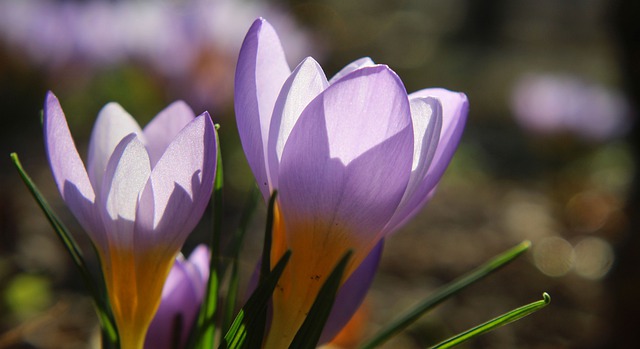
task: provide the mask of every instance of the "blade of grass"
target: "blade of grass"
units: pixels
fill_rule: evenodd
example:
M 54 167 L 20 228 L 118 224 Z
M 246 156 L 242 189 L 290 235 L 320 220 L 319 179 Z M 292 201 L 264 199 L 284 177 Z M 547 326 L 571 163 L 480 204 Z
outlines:
M 219 125 L 215 124 L 217 157 L 216 173 L 214 181 L 214 187 L 212 195 L 212 209 L 213 231 L 210 243 L 211 258 L 210 259 L 210 274 L 207 286 L 207 290 L 200 309 L 194 337 L 194 348 L 207 349 L 213 347 L 216 333 L 215 315 L 217 308 L 219 296 L 220 264 L 219 262 L 223 215 L 222 194 L 224 178 L 223 177 L 223 165 L 218 133 Z
M 317 345 L 334 303 L 342 278 L 345 269 L 353 251 L 348 251 L 342 258 L 322 286 L 305 320 L 296 334 L 289 348 L 292 349 L 300 349 L 315 348 Z
M 429 348 L 432 349 L 448 349 L 460 344 L 480 335 L 498 328 L 518 320 L 531 314 L 545 307 L 549 304 L 551 299 L 549 295 L 545 292 L 543 295 L 543 299 L 529 304 L 513 310 L 491 320 L 452 337 Z
M 272 273 L 271 268 L 271 254 L 273 234 L 273 229 L 277 191 L 273 191 L 268 204 L 267 219 L 265 226 L 265 230 L 261 264 L 260 267 L 259 284 L 265 282 L 265 279 Z M 267 307 L 262 307 L 254 316 L 254 325 L 255 330 L 252 331 L 246 341 L 246 347 L 251 348 L 261 348 L 264 337 L 264 332 L 267 322 Z
M 427 312 L 450 297 L 456 294 L 462 290 L 506 265 L 529 249 L 531 242 L 525 241 L 516 246 L 490 260 L 490 261 L 448 284 L 438 290 L 433 294 L 415 307 L 411 309 L 377 333 L 375 336 L 359 348 L 364 349 L 371 349 L 379 346 L 395 335 L 403 330 L 414 322 Z
M 30 177 L 24 169 L 16 153 L 11 153 L 10 157 L 20 176 L 23 181 L 43 212 L 60 240 L 68 251 L 84 282 L 87 289 L 94 300 L 94 304 L 100 321 L 103 334 L 103 342 L 106 338 L 108 344 L 112 347 L 117 347 L 118 337 L 115 322 L 110 311 L 110 306 L 107 299 L 103 296 L 106 292 L 103 282 L 98 283 L 92 276 L 86 265 L 83 255 L 76 242 L 66 227 L 57 216 L 37 187 Z
M 246 205 L 241 215 L 240 222 L 233 239 L 233 244 L 231 248 L 231 272 L 227 294 L 227 298 L 224 307 L 225 310 L 222 325 L 223 332 L 227 332 L 233 319 L 235 309 L 238 295 L 239 281 L 239 257 L 242 245 L 252 216 L 256 208 L 259 196 L 259 191 L 256 186 L 252 186 Z M 225 273 L 224 267 L 222 273 Z
M 260 318 L 262 313 L 266 312 L 269 303 L 274 290 L 291 256 L 291 251 L 286 251 L 273 270 L 258 286 L 236 317 L 219 348 L 224 349 L 237 349 L 246 347 L 251 348 L 260 348 L 260 345 L 251 347 L 250 342 L 257 342 L 252 337 L 261 339 L 263 337 L 264 325 Z

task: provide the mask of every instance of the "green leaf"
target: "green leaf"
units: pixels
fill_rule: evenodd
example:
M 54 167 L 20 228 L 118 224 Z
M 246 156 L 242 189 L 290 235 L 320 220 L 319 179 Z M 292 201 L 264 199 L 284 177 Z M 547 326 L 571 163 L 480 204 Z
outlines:
M 471 339 L 475 337 L 503 326 L 529 315 L 545 307 L 549 304 L 551 299 L 549 295 L 545 292 L 543 295 L 543 300 L 537 301 L 511 311 L 491 320 L 457 335 L 446 340 L 430 348 L 431 349 L 448 349 Z
M 215 315 L 217 308 L 217 304 L 219 297 L 219 289 L 220 265 L 219 261 L 220 251 L 220 244 L 222 232 L 223 210 L 223 201 L 222 197 L 223 181 L 223 165 L 219 139 L 217 132 L 220 126 L 216 124 L 217 160 L 216 172 L 212 197 L 213 223 L 213 232 L 210 244 L 211 257 L 210 260 L 210 274 L 207 286 L 207 290 L 201 306 L 193 340 L 195 344 L 187 346 L 202 349 L 210 349 L 214 344 L 216 330 L 215 323 Z
M 272 273 L 270 263 L 273 235 L 273 227 L 275 211 L 275 207 L 277 195 L 277 191 L 273 191 L 268 204 L 267 217 L 265 228 L 264 240 L 262 254 L 262 258 L 260 267 L 259 284 L 265 282 L 265 279 Z M 255 330 L 251 332 L 246 341 L 246 347 L 251 348 L 256 348 L 261 347 L 264 337 L 264 331 L 267 321 L 267 307 L 260 308 L 260 310 L 253 315 L 255 319 L 253 325 Z
M 431 309 L 462 290 L 506 265 L 529 249 L 531 242 L 525 241 L 505 252 L 467 274 L 459 278 L 439 289 L 435 293 L 388 325 L 379 332 L 371 339 L 361 346 L 361 349 L 370 349 L 379 346 L 395 335 L 403 330 L 414 322 Z
M 93 278 L 87 267 L 82 253 L 74 239 L 68 230 L 57 216 L 30 177 L 23 168 L 18 156 L 15 152 L 10 154 L 12 161 L 23 181 L 45 215 L 60 240 L 66 248 L 78 270 L 84 282 L 86 287 L 93 299 L 100 322 L 103 335 L 103 342 L 106 347 L 118 347 L 118 335 L 108 299 L 105 295 L 106 289 L 102 276 L 98 282 Z
M 322 286 L 305 320 L 296 334 L 289 348 L 292 349 L 300 349 L 315 348 L 317 345 L 336 298 L 336 295 L 340 286 L 343 274 L 349 260 L 353 251 L 348 251 L 342 258 Z
M 236 317 L 219 348 L 226 349 L 238 349 L 246 347 L 251 348 L 258 348 L 261 346 L 249 346 L 249 342 L 256 342 L 250 338 L 262 338 L 264 331 L 264 322 L 260 320 L 260 316 L 266 311 L 274 290 L 291 256 L 291 251 L 286 251 L 273 270 L 258 286 Z
M 256 208 L 260 192 L 256 186 L 252 186 L 247 202 L 241 216 L 239 226 L 235 233 L 232 241 L 231 254 L 231 274 L 227 291 L 227 297 L 224 306 L 225 311 L 222 326 L 223 332 L 227 332 L 234 317 L 234 313 L 238 295 L 239 281 L 239 257 L 242 245 L 252 216 Z M 225 266 L 222 266 L 223 276 L 225 272 Z

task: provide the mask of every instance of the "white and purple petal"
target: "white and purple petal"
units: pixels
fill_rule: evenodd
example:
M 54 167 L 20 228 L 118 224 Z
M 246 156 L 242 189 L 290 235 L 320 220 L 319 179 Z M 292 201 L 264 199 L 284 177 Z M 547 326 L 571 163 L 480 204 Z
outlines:
M 141 130 L 138 124 L 129 113 L 124 110 L 119 104 L 112 102 L 104 106 L 99 113 L 93 128 L 90 140 L 87 161 L 88 171 L 89 177 L 97 194 L 101 192 L 103 177 L 109 160 L 113 152 L 116 147 L 124 137 L 131 133 L 141 134 Z
M 314 59 L 309 57 L 302 61 L 285 82 L 276 102 L 271 121 L 268 143 L 267 153 L 269 181 L 271 185 L 271 189 L 278 187 L 278 177 L 279 165 L 286 141 L 290 133 L 302 112 L 312 100 L 328 87 L 328 82 L 321 67 Z
M 395 73 L 385 66 L 374 66 L 357 70 L 332 85 L 310 103 L 303 112 L 290 135 L 283 153 L 279 174 L 280 192 L 279 197 L 283 215 L 288 223 L 301 222 L 321 230 L 325 229 L 346 232 L 360 244 L 364 244 L 367 252 L 378 241 L 381 230 L 395 210 L 405 190 L 409 177 L 412 161 L 413 135 L 409 104 L 403 85 Z M 305 231 L 304 234 L 318 234 L 318 238 L 324 238 L 328 231 Z M 288 225 L 290 240 L 299 232 Z
M 236 69 L 235 82 L 235 108 L 237 124 L 241 140 L 247 159 L 265 199 L 269 198 L 270 194 L 266 164 L 266 154 L 267 140 L 272 113 L 281 88 L 291 72 L 286 60 L 283 49 L 277 34 L 271 25 L 260 17 L 253 23 L 242 45 Z
M 135 227 L 137 249 L 151 248 L 155 246 L 164 246 L 169 250 L 179 250 L 187 236 L 196 225 L 208 203 L 212 190 L 216 167 L 217 150 L 215 129 L 209 114 L 205 112 L 183 128 L 169 145 L 165 152 L 151 172 L 149 179 L 140 195 L 136 216 L 136 229 Z
M 84 165 L 79 155 L 72 137 L 63 111 L 57 98 L 52 92 L 48 92 L 45 101 L 43 124 L 44 130 L 44 139 L 51 170 L 57 186 L 65 202 L 81 225 L 88 233 L 96 244 L 104 243 L 104 234 L 99 216 L 93 207 L 96 200 L 96 195 Z
M 149 153 L 149 157 L 151 162 L 151 167 L 154 167 L 170 143 L 183 128 L 196 117 L 192 109 L 184 101 L 176 101 L 164 109 L 143 128 L 144 142 Z

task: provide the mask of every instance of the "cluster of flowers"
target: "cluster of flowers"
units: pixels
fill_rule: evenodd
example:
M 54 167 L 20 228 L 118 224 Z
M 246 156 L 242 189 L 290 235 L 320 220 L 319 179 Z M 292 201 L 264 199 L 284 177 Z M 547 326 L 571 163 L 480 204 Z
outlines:
M 303 322 L 321 286 L 345 252 L 353 251 L 321 340 L 326 343 L 338 333 L 360 305 L 376 271 L 384 240 L 412 217 L 429 201 L 459 142 L 469 108 L 465 94 L 439 89 L 424 89 L 408 95 L 400 78 L 386 65 L 375 64 L 370 58 L 357 59 L 328 80 L 316 60 L 307 57 L 292 71 L 286 61 L 280 40 L 272 26 L 261 17 L 253 23 L 242 45 L 235 75 L 235 106 L 238 128 L 245 153 L 265 201 L 277 190 L 270 261 L 277 262 L 287 249 L 293 253 L 274 293 L 265 348 L 286 348 Z M 87 168 L 79 156 L 57 98 L 50 92 L 45 101 L 44 128 L 46 147 L 53 176 L 65 202 L 91 238 L 99 254 L 110 301 L 119 332 L 121 348 L 127 349 L 144 347 L 155 348 L 167 348 L 175 314 L 180 313 L 184 333 L 188 333 L 204 293 L 210 255 L 204 247 L 198 248 L 188 260 L 176 256 L 209 202 L 216 170 L 217 138 L 214 125 L 206 112 L 197 117 L 184 102 L 172 103 L 143 129 L 116 103 L 107 104 L 99 114 L 89 144 Z

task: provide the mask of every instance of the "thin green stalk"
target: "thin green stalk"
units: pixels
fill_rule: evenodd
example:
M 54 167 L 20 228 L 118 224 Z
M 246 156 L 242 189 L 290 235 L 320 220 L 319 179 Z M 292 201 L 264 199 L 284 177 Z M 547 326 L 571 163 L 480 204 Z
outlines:
M 441 288 L 417 306 L 411 309 L 377 333 L 375 336 L 359 348 L 364 349 L 371 349 L 379 346 L 395 335 L 399 333 L 418 319 L 428 311 L 444 301 L 462 290 L 506 265 L 529 249 L 531 242 L 525 241 L 505 252 L 467 274 L 457 279 Z
M 545 292 L 543 295 L 543 299 L 518 308 L 482 324 L 468 330 L 446 340 L 434 346 L 430 347 L 430 349 L 448 349 L 460 344 L 480 335 L 498 328 L 518 320 L 535 312 L 545 307 L 549 304 L 551 299 L 549 295 Z
M 201 307 L 198 319 L 195 341 L 195 348 L 204 349 L 208 349 L 212 348 L 214 344 L 216 328 L 215 323 L 215 315 L 217 308 L 217 303 L 219 296 L 219 288 L 220 264 L 219 262 L 223 215 L 222 195 L 223 183 L 223 168 L 222 157 L 220 149 L 219 138 L 217 134 L 218 125 L 216 125 L 217 157 L 217 164 L 212 197 L 213 223 L 213 232 L 210 244 L 211 257 L 210 262 L 210 274 L 207 286 L 207 291 Z
M 10 156 L 12 161 L 23 181 L 45 215 L 47 219 L 53 228 L 56 234 L 67 250 L 79 272 L 84 282 L 85 286 L 94 300 L 94 304 L 100 321 L 103 334 L 103 343 L 107 343 L 113 347 L 117 347 L 118 337 L 116 326 L 110 311 L 110 306 L 107 299 L 102 296 L 105 292 L 103 283 L 98 287 L 95 280 L 88 269 L 82 253 L 74 239 L 66 227 L 58 217 L 53 210 L 30 177 L 24 169 L 16 153 L 11 153 Z

